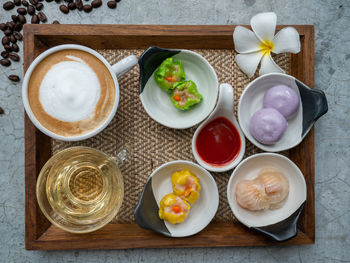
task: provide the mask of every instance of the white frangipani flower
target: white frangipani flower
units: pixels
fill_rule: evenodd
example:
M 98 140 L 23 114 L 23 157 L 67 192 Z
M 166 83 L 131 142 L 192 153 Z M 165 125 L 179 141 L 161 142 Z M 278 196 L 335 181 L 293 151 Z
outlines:
M 272 12 L 265 13 L 260 13 L 251 18 L 250 24 L 254 32 L 242 26 L 237 26 L 234 31 L 233 35 L 235 50 L 240 54 L 237 54 L 235 60 L 242 71 L 250 77 L 253 76 L 261 60 L 261 67 L 260 65 L 259 75 L 274 72 L 284 72 L 273 60 L 270 52 L 278 54 L 287 52 L 294 53 L 298 53 L 300 50 L 300 40 L 299 35 L 296 29 L 292 27 L 286 27 L 282 29 L 275 35 L 275 31 L 277 19 L 276 14 Z

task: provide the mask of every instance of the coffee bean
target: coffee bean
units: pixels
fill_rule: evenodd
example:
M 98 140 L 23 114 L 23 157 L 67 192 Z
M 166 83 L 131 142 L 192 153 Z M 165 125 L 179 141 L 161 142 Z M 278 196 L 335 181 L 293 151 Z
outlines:
M 39 24 L 40 22 L 38 15 L 34 14 L 31 19 L 31 23 L 34 24 Z
M 12 47 L 8 44 L 9 45 L 4 45 L 4 47 L 7 52 L 11 52 L 12 51 Z
M 60 3 L 62 1 L 60 0 L 55 0 L 56 3 Z
M 24 8 L 18 8 L 17 10 L 18 14 L 25 15 L 27 14 L 27 10 Z
M 98 8 L 102 5 L 102 1 L 100 0 L 94 0 L 91 2 L 91 6 L 94 8 Z
M 29 0 L 30 3 L 35 6 L 38 2 L 37 0 Z
M 46 2 L 52 2 L 54 0 L 46 0 Z
M 47 19 L 46 15 L 42 12 L 38 12 L 38 14 L 37 14 L 39 18 L 40 21 L 42 22 L 46 22 L 47 20 Z
M 68 8 L 71 10 L 75 10 L 76 8 L 76 4 L 73 2 L 72 2 L 68 4 Z
M 116 1 L 114 0 L 110 1 L 109 2 L 108 0 L 107 5 L 110 9 L 115 9 L 117 5 Z
M 9 57 L 9 53 L 7 51 L 3 51 L 2 50 L 1 55 L 3 58 L 8 58 Z
M 11 35 L 10 37 L 9 35 L 9 39 L 11 43 L 16 43 L 17 41 L 17 39 L 13 36 L 15 35 Z
M 15 0 L 13 1 L 16 6 L 20 6 L 21 4 L 21 0 Z
M 116 0 L 117 4 L 118 3 L 122 0 Z
M 30 5 L 27 7 L 28 14 L 31 15 L 31 16 L 35 14 L 35 10 L 34 6 Z
M 10 53 L 9 56 L 10 59 L 14 61 L 19 61 L 20 59 L 19 55 L 18 55 L 15 53 Z
M 83 10 L 84 12 L 89 13 L 92 11 L 92 6 L 88 4 L 84 5 L 83 6 Z
M 12 34 L 12 31 L 10 29 L 6 29 L 4 32 L 5 35 L 8 36 Z
M 21 23 L 16 23 L 14 29 L 15 33 L 14 31 L 15 34 L 16 31 L 19 32 L 22 30 L 23 26 Z
M 67 14 L 69 13 L 69 8 L 65 5 L 60 5 L 60 7 L 59 8 L 62 13 Z
M 11 15 L 11 18 L 13 22 L 18 22 L 18 16 L 16 15 Z
M 41 3 L 37 3 L 39 4 L 35 4 L 37 5 L 35 6 L 37 11 L 39 11 L 43 9 L 44 5 Z
M 0 115 L 4 114 L 4 111 L 2 107 L 0 107 Z
M 11 42 L 10 41 L 9 37 L 5 36 L 2 38 L 2 43 L 3 45 L 7 45 Z
M 3 31 L 7 29 L 7 25 L 4 23 L 0 23 L 0 30 L 2 30 Z
M 21 33 L 17 32 L 14 32 L 13 35 L 17 40 L 21 41 L 23 37 Z
M 15 43 L 11 45 L 13 46 L 11 47 L 12 51 L 17 52 L 19 52 L 19 46 Z
M 75 0 L 75 3 L 78 10 L 81 11 L 83 10 L 83 4 L 82 0 Z
M 3 58 L 5 59 L 1 59 L 0 62 L 1 65 L 7 67 L 11 65 L 11 64 L 10 60 Z
M 26 7 L 30 4 L 25 0 L 22 0 L 22 5 Z
M 8 28 L 8 29 L 12 31 L 14 27 L 14 25 L 15 25 L 13 21 L 9 22 L 6 23 L 6 24 Z
M 27 24 L 25 23 L 27 22 L 25 16 L 21 15 L 18 15 L 19 21 L 19 23 L 23 24 Z
M 60 24 L 59 21 L 55 20 L 51 23 L 54 24 Z
M 12 9 L 16 6 L 15 5 L 13 2 L 9 1 L 7 3 L 6 1 L 3 5 L 3 9 L 7 10 L 7 11 Z
M 19 82 L 20 80 L 19 76 L 15 75 L 10 75 L 9 74 L 8 79 L 14 82 Z

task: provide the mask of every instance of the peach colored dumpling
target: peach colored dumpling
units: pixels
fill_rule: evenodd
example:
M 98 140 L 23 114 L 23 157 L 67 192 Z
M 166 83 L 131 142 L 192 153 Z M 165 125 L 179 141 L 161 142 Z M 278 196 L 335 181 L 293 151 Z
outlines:
M 239 182 L 236 186 L 235 193 L 236 200 L 241 207 L 254 211 L 262 210 L 265 209 L 269 208 L 269 198 L 265 191 L 264 187 L 261 185 L 260 181 L 255 180 L 249 181 L 251 180 L 244 180 Z

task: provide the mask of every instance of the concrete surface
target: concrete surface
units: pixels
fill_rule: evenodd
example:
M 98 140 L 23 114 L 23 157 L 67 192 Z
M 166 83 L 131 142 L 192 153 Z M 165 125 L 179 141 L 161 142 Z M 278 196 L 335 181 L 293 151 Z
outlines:
M 273 11 L 278 14 L 278 24 L 314 24 L 316 29 L 316 64 L 315 73 L 316 87 L 325 91 L 329 104 L 329 113 L 316 124 L 316 245 L 304 246 L 251 248 L 161 249 L 137 249 L 117 251 L 64 251 L 60 252 L 28 251 L 24 250 L 24 162 L 23 109 L 21 98 L 21 84 L 12 84 L 6 77 L 11 73 L 16 73 L 23 77 L 22 63 L 14 63 L 8 68 L 0 67 L 0 105 L 5 109 L 5 115 L 0 115 L 0 262 L 177 262 L 322 262 L 350 262 L 350 111 L 350 0 L 309 0 L 305 1 L 291 0 L 222 0 L 218 1 L 198 0 L 150 0 L 146 1 L 122 0 L 116 10 L 107 9 L 105 0 L 103 7 L 89 14 L 74 12 L 63 16 L 55 2 L 45 4 L 45 11 L 50 23 L 56 19 L 64 23 L 72 23 L 97 24 L 101 23 L 122 24 L 248 24 L 251 17 L 258 12 Z M 0 21 L 8 20 L 13 12 L 6 12 L 0 7 Z

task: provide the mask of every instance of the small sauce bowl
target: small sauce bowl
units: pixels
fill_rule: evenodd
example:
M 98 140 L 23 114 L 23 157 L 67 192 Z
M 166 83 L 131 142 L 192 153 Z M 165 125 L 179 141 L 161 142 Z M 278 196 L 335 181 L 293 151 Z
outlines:
M 215 172 L 223 172 L 234 168 L 243 158 L 245 151 L 245 139 L 240 127 L 234 115 L 234 96 L 232 86 L 228 84 L 221 84 L 220 87 L 219 99 L 215 108 L 206 121 L 205 121 L 198 127 L 193 136 L 192 143 L 192 152 L 197 162 L 207 170 Z

